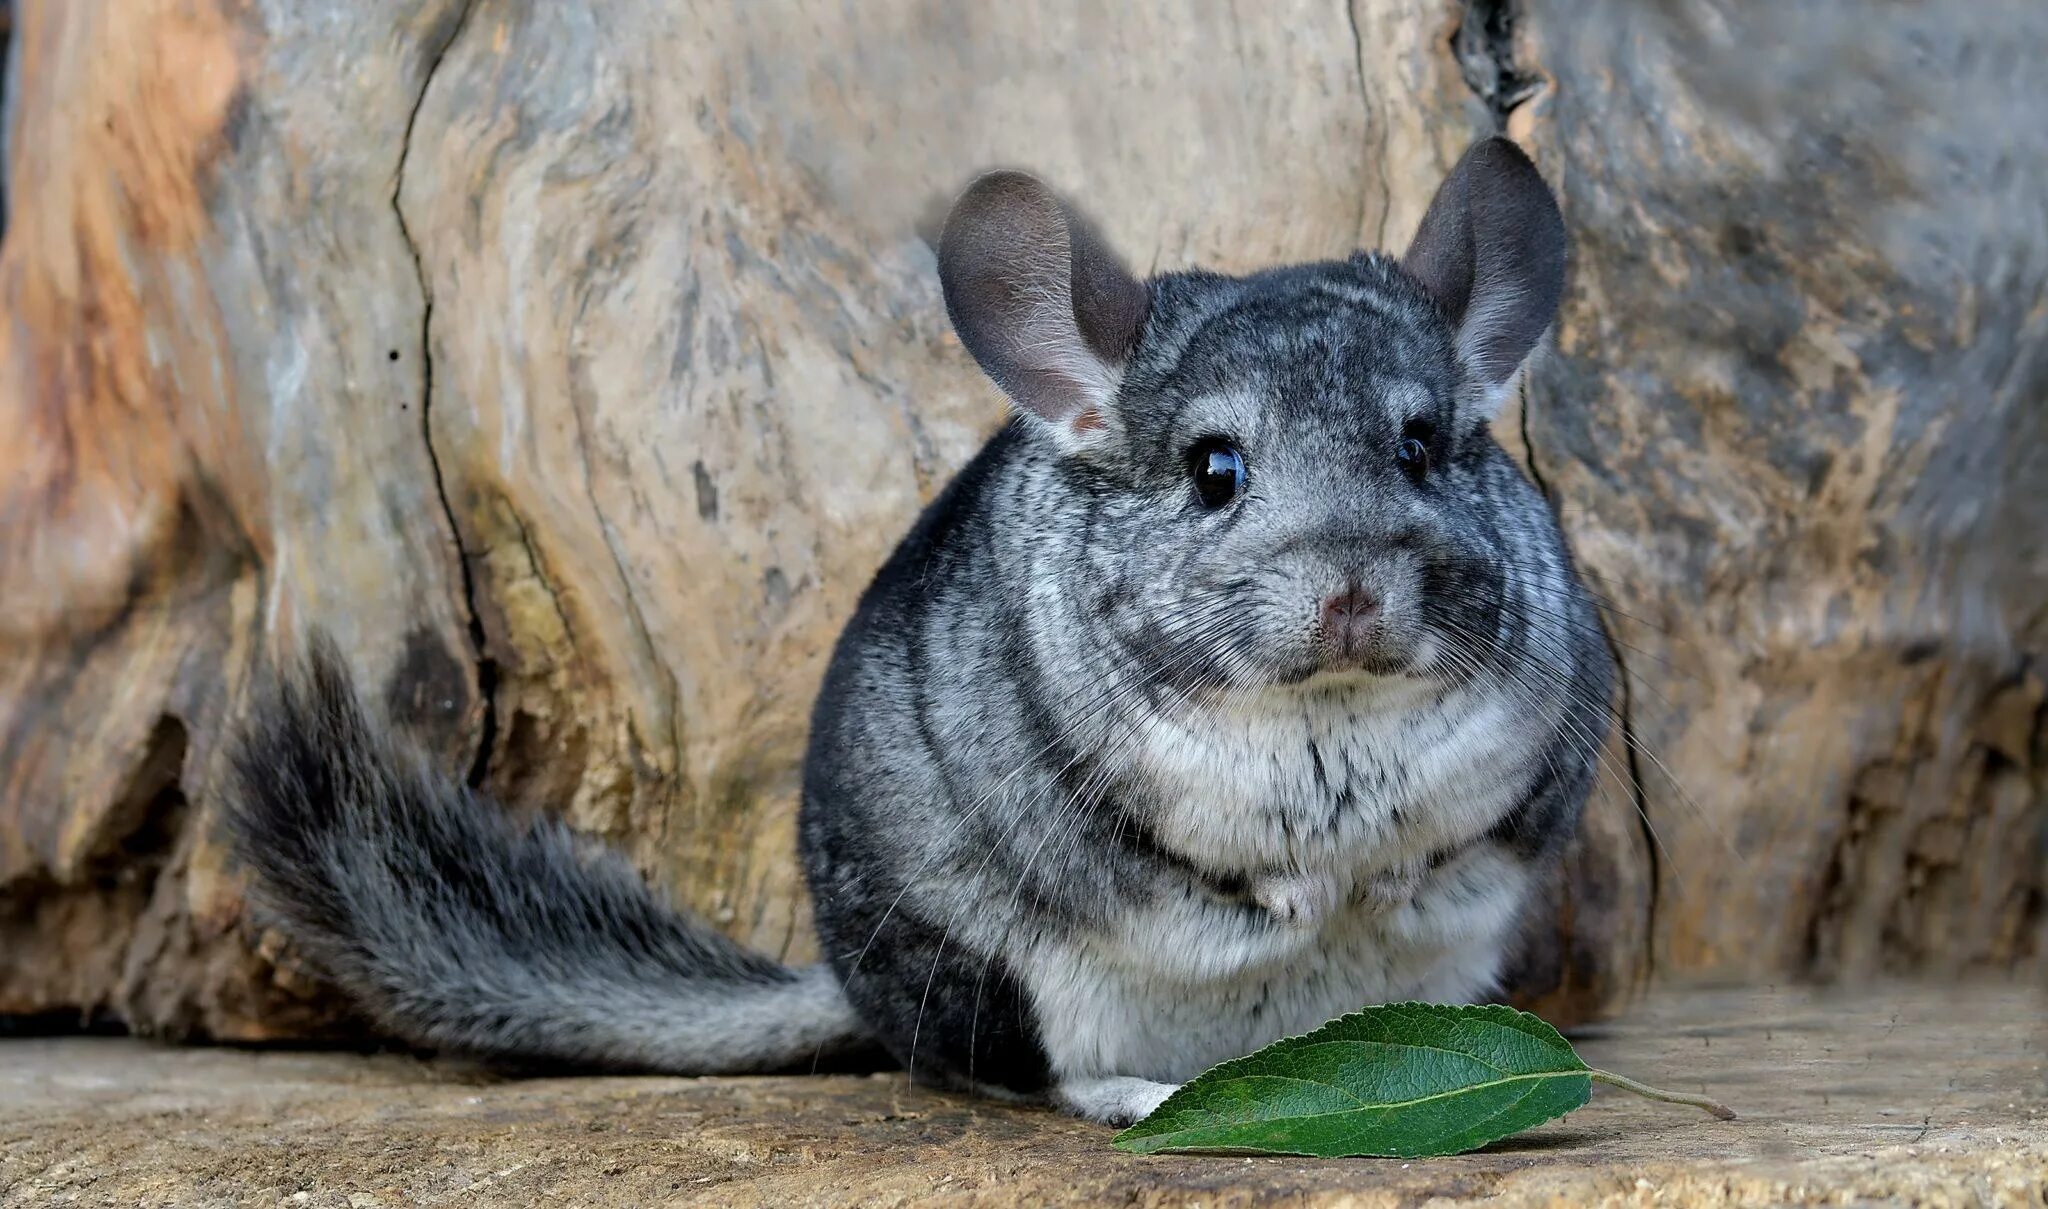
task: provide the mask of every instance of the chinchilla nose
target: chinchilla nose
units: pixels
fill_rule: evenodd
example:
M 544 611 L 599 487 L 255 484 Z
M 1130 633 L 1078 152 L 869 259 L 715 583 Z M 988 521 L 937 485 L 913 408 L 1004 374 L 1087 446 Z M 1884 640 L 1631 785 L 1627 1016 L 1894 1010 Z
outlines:
M 1344 655 L 1354 654 L 1363 648 L 1380 608 L 1379 598 L 1354 580 L 1342 590 L 1325 598 L 1321 605 L 1321 622 L 1331 645 Z

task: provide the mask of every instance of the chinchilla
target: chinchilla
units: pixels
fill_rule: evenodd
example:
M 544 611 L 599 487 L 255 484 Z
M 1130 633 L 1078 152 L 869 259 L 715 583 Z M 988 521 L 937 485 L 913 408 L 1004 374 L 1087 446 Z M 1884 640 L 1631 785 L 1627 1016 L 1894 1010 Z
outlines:
M 255 708 L 233 754 L 232 833 L 258 909 L 396 1035 L 505 1060 L 696 1073 L 791 1068 L 878 1044 L 920 1079 L 1130 1122 L 1205 1067 L 1372 1002 L 1471 1000 L 1494 992 L 1529 896 L 1575 828 L 1604 741 L 1612 666 L 1597 617 L 1548 506 L 1488 431 L 1559 301 L 1567 242 L 1555 199 L 1523 153 L 1497 137 L 1475 144 L 1443 183 L 1409 249 L 1233 276 L 1196 270 L 1133 278 L 1079 214 L 1031 176 L 1001 171 L 973 182 L 948 217 L 938 257 L 947 310 L 965 346 L 1018 412 L 929 506 L 869 586 L 838 643 L 812 716 L 799 840 L 826 962 L 796 970 L 751 952 L 664 903 L 619 857 L 592 850 L 553 820 L 518 826 L 370 717 L 324 641 Z

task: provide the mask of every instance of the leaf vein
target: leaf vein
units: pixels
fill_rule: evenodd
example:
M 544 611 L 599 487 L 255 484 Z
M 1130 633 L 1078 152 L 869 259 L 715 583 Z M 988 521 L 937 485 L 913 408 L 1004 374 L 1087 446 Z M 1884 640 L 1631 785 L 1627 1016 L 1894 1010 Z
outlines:
M 1406 1108 L 1514 1083 L 1581 1077 L 1586 1077 L 1582 1071 L 1542 1072 L 1508 1076 L 1502 1079 L 1467 1085 L 1414 1099 L 1382 1102 L 1359 1101 L 1361 1107 L 1329 1110 L 1313 1113 L 1290 1114 L 1283 1117 L 1275 1117 L 1257 1123 L 1267 1124 L 1291 1121 L 1308 1121 L 1362 1111 L 1381 1111 Z M 1296 1080 L 1318 1086 L 1331 1086 L 1312 1080 Z M 1195 1127 L 1184 1127 L 1173 1132 L 1191 1132 Z M 1285 1076 L 1248 1076 L 1255 1077 L 1285 1078 Z M 1532 1087 L 1522 1098 L 1534 1093 Z M 1212 1128 L 1216 1126 L 1202 1126 L 1198 1128 Z

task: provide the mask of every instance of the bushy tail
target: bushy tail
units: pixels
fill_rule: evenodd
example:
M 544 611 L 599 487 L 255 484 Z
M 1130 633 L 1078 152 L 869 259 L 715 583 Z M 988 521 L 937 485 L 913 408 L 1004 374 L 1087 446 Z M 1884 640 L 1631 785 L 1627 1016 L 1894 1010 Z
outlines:
M 257 702 L 233 754 L 230 823 L 235 852 L 254 877 L 250 894 L 260 916 L 282 928 L 315 963 L 391 1031 L 415 1042 L 522 1062 L 704 1074 L 794 1067 L 863 1045 L 864 1031 L 827 967 L 786 968 L 666 906 L 616 854 L 593 851 L 556 820 L 517 826 L 493 804 L 433 770 L 419 753 L 397 743 L 367 717 L 332 642 L 316 636 L 306 663 Z

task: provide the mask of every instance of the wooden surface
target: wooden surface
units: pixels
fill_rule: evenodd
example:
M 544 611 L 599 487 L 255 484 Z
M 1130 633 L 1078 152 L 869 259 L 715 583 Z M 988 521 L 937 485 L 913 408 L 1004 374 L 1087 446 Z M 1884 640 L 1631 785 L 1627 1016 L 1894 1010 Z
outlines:
M 1657 993 L 1629 1021 L 1578 1042 L 1589 1063 L 1673 1088 L 1703 1089 L 1737 1108 L 1733 1123 L 1600 1087 L 1587 1108 L 1477 1154 L 1433 1161 L 1125 1156 L 1109 1149 L 1110 1130 L 1035 1110 L 1022 1110 L 904 1087 L 901 1075 L 725 1079 L 558 1079 L 501 1083 L 402 1058 L 164 1049 L 124 1040 L 0 1041 L 0 1204 L 272 1204 L 347 1207 L 455 1204 L 704 1205 L 1040 1204 L 1405 1206 L 1472 1198 L 1497 1206 L 1882 1204 L 2040 1206 L 2048 1196 L 2048 996 L 2012 985 L 1965 989 L 1886 987 L 1843 999 L 1793 991 Z
M 1987 123 L 2039 103 L 2040 78 L 2022 65 L 2048 44 L 2048 9 L 2025 3 L 1913 7 L 1645 4 L 1536 0 L 1520 51 L 1555 83 L 1526 114 L 1528 131 L 1567 196 L 1577 253 L 1554 356 L 1535 375 L 1525 429 L 1534 460 L 1610 609 L 1648 822 L 1658 841 L 1653 963 L 1660 969 L 1750 976 L 1789 969 L 1845 978 L 1906 970 L 2003 969 L 2048 958 L 2048 321 L 2048 136 L 2037 125 L 2007 139 Z
M 1629 691 L 1604 780 L 1521 975 L 1526 998 L 1563 1020 L 1613 1007 L 1652 970 L 1751 975 L 2044 964 L 2048 641 L 2048 481 L 2038 126 L 1984 121 L 2026 86 L 2013 47 L 2048 44 L 2032 13 L 1987 8 L 1950 33 L 1822 5 L 1812 35 L 1690 4 L 1516 10 L 1435 0 L 1201 8 L 1034 3 L 977 9 L 773 3 L 697 14 L 654 0 L 585 7 L 492 0 L 30 0 L 19 5 L 0 298 L 0 1014 L 109 1014 L 147 1031 L 265 1040 L 351 1027 L 277 939 L 250 933 L 216 833 L 219 750 L 253 668 L 312 621 L 335 631 L 386 708 L 515 809 L 560 809 L 736 935 L 792 958 L 815 952 L 791 851 L 797 763 L 810 698 L 838 624 L 899 532 L 1000 418 L 1001 404 L 946 329 L 928 240 L 944 198 L 979 167 L 1028 165 L 1077 195 L 1139 268 L 1245 267 L 1404 242 L 1443 169 L 1474 133 L 1504 124 L 1560 184 L 1577 247 L 1558 348 L 1501 434 L 1530 460 L 1611 602 Z M 1928 84 L 1864 103 L 1919 53 Z M 1752 34 L 1793 58 L 1746 65 Z

